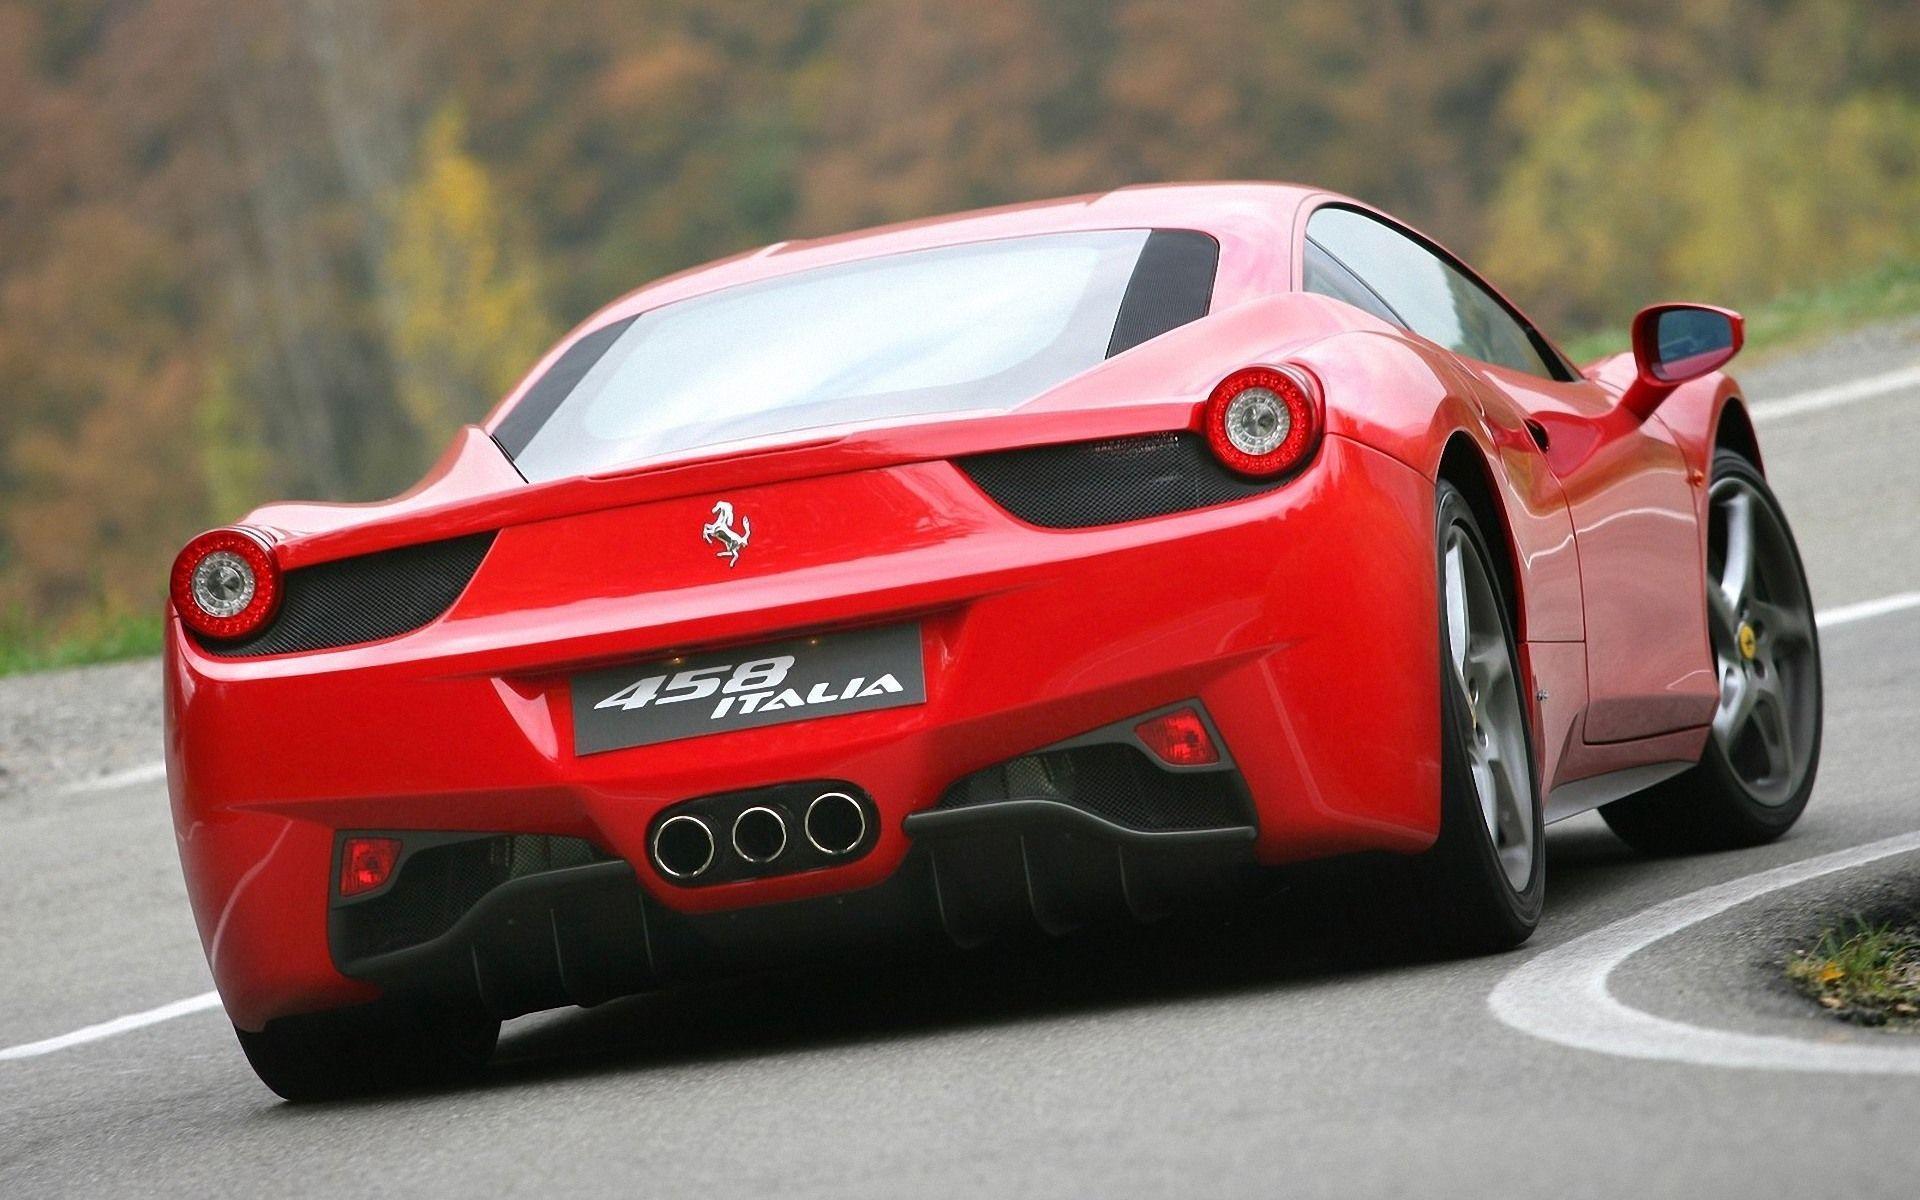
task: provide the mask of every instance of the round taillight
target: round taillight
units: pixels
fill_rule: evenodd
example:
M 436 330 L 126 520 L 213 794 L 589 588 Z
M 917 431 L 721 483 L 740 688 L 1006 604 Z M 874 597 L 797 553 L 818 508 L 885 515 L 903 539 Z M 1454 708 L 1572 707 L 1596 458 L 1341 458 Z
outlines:
M 223 641 L 246 637 L 264 627 L 277 611 L 283 591 L 281 573 L 270 544 L 259 534 L 243 528 L 227 528 L 201 534 L 190 541 L 176 559 L 170 577 L 170 595 L 174 609 L 188 627 L 206 637 Z
M 1271 477 L 1299 468 L 1309 459 L 1320 441 L 1322 404 L 1318 382 L 1304 369 L 1290 365 L 1277 367 L 1249 367 L 1227 376 L 1211 393 L 1204 410 L 1204 430 L 1214 454 L 1229 468 L 1246 476 Z

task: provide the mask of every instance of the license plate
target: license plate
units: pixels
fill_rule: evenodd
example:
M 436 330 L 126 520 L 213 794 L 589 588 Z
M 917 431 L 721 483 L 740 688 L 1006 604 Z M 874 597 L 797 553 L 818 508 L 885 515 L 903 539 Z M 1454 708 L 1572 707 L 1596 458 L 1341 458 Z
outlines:
M 586 754 L 836 715 L 915 705 L 926 701 L 920 628 L 915 624 L 802 639 L 580 674 L 570 682 L 576 753 Z

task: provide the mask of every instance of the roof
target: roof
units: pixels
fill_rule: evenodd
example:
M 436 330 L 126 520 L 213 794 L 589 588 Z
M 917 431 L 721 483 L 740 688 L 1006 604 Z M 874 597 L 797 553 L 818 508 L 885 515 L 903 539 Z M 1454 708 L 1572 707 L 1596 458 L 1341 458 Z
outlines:
M 938 246 L 1064 231 L 1131 228 L 1188 228 L 1210 233 L 1222 242 L 1222 268 L 1215 295 L 1237 299 L 1242 288 L 1265 283 L 1266 269 L 1287 260 L 1293 216 L 1307 198 L 1327 195 L 1321 190 L 1283 183 L 1223 182 L 1132 186 L 1108 192 L 1032 202 L 935 217 L 819 238 L 784 242 L 684 271 L 647 285 L 607 306 L 586 324 L 591 326 L 705 292 L 825 265 Z

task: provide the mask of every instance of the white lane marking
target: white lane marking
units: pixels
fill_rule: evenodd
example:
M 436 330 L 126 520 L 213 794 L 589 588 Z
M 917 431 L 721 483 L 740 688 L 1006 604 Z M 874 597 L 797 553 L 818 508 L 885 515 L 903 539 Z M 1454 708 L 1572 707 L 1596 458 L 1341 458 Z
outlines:
M 1920 591 L 1911 591 L 1841 606 L 1816 613 L 1816 622 L 1820 627 L 1829 628 L 1872 618 L 1920 606 Z
M 74 1046 L 96 1041 L 183 1016 L 219 1007 L 220 1001 L 217 992 L 208 992 L 141 1012 L 113 1019 L 40 1041 L 0 1049 L 0 1061 L 30 1058 L 51 1053 Z
M 109 774 L 76 781 L 63 789 L 64 794 L 75 794 L 109 790 L 164 780 L 166 769 L 164 761 L 148 763 Z
M 1758 423 L 1801 415 L 1871 399 L 1910 388 L 1920 387 L 1920 365 L 1910 367 L 1855 381 L 1800 393 L 1775 401 L 1754 403 L 1749 410 L 1753 420 Z
M 1661 940 L 1755 898 L 1826 875 L 1920 849 L 1920 832 L 1912 832 L 1761 872 L 1672 899 L 1540 953 L 1505 976 L 1487 998 L 1495 1017 L 1517 1030 L 1561 1045 L 1615 1056 L 1707 1066 L 1788 1071 L 1875 1074 L 1920 1074 L 1920 1044 L 1875 1037 L 1871 1043 L 1815 1040 L 1743 1033 L 1690 1025 L 1631 1008 L 1614 997 L 1607 986 L 1611 973 L 1632 955 Z

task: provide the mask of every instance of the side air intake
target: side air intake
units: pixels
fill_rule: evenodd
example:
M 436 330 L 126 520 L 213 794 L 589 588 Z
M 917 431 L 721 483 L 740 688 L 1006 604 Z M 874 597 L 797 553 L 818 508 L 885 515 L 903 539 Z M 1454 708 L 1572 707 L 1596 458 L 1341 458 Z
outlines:
M 1203 508 L 1264 493 L 1284 484 L 1287 478 L 1245 479 L 1227 470 L 1197 434 L 1179 432 L 1004 451 L 958 459 L 955 464 L 998 505 L 1029 524 L 1052 528 L 1081 528 L 1125 522 Z
M 217 641 L 193 635 L 206 652 L 219 656 L 246 657 L 336 648 L 393 637 L 419 629 L 446 612 L 471 580 L 496 535 L 491 532 L 362 555 L 288 571 L 284 578 L 285 595 L 277 616 L 257 634 L 234 641 Z

